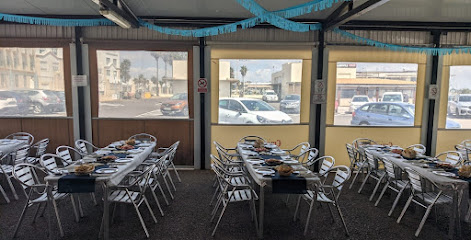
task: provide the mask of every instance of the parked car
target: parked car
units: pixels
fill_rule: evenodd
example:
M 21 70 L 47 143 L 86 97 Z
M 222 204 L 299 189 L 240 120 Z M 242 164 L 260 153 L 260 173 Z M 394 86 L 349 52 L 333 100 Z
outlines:
M 59 107 L 56 111 L 63 112 L 66 110 L 65 107 L 65 92 L 63 91 L 49 91 L 56 95 L 59 99 L 60 106 Z M 46 90 L 44 91 L 48 91 L 50 90 Z
M 26 96 L 23 94 L 13 91 L 0 91 L 0 96 L 9 98 L 14 98 L 16 99 L 17 109 L 16 113 L 12 113 L 15 114 L 26 115 L 32 112 L 32 105 L 30 100 L 28 96 Z
M 29 97 L 30 101 L 33 106 L 33 113 L 35 114 L 48 113 L 56 112 L 60 111 L 63 106 L 58 96 L 51 91 L 49 90 L 21 90 L 17 92 L 24 94 Z
M 280 99 L 278 99 L 278 95 L 273 91 L 275 90 L 266 90 L 262 97 L 262 100 L 268 102 L 276 102 Z
M 273 107 L 267 103 L 263 101 L 258 99 L 242 98 L 221 98 L 219 101 L 219 123 L 236 124 L 273 124 L 292 123 L 292 120 L 287 114 L 277 110 Z
M 360 107 L 353 112 L 352 116 L 351 125 L 366 125 L 389 126 L 413 126 L 414 122 L 415 106 L 411 104 L 406 103 L 392 102 L 378 102 L 374 103 L 368 103 Z M 461 128 L 460 124 L 456 122 L 451 120 L 447 120 L 446 124 L 446 128 Z
M 300 111 L 300 99 L 301 101 L 300 95 L 294 94 L 290 95 L 286 95 L 284 99 L 281 101 L 280 102 L 280 111 L 287 113 L 290 112 L 299 113 Z
M 168 115 L 179 115 L 188 116 L 189 113 L 188 108 L 188 94 L 186 93 L 175 93 L 171 98 L 166 101 L 162 103 L 160 109 L 163 115 L 167 116 Z
M 16 98 L 10 93 L 6 91 L 0 91 L 0 114 L 3 115 L 10 115 L 17 114 L 18 112 L 18 107 Z
M 402 92 L 384 92 L 382 98 L 382 102 L 404 102 L 404 94 L 403 96 Z
M 448 113 L 451 114 L 455 114 L 456 116 L 471 115 L 471 94 L 459 94 L 459 95 L 452 97 L 448 103 Z
M 354 95 L 350 101 L 349 113 L 350 112 L 351 113 L 357 109 L 359 107 L 369 102 L 370 102 L 370 100 L 367 95 Z

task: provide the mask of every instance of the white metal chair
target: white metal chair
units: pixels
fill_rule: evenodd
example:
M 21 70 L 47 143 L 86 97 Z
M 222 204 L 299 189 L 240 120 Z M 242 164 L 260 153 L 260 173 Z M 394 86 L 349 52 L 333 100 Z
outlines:
M 157 138 L 154 136 L 150 134 L 144 133 L 138 133 L 140 134 L 136 134 L 128 138 L 128 140 L 129 140 L 133 139 L 138 140 L 142 142 L 153 142 L 157 143 Z
M 264 142 L 265 144 L 267 141 L 265 139 L 259 136 L 248 135 L 250 136 L 245 136 L 241 138 L 238 142 L 240 143 L 249 142 L 255 142 L 256 140 L 260 140 Z
M 178 141 L 174 143 L 169 147 L 162 147 L 158 148 L 157 153 L 153 153 L 152 157 L 156 156 L 155 157 L 159 158 L 164 155 L 169 154 L 168 159 L 164 161 L 167 166 L 167 168 L 172 168 L 179 182 L 181 182 L 181 179 L 175 165 L 174 164 L 174 160 L 180 141 Z
M 391 189 L 393 191 L 397 193 L 397 195 L 389 212 L 387 216 L 391 216 L 401 197 L 404 190 L 410 188 L 410 184 L 408 180 L 402 180 L 402 170 L 398 167 L 391 161 L 386 158 L 382 159 L 385 167 L 386 173 L 385 179 L 387 181 L 382 191 L 375 204 L 377 207 L 387 189 Z
M 25 132 L 16 132 L 18 133 L 13 133 L 5 137 L 7 139 L 12 139 L 21 140 L 25 141 L 28 145 L 32 145 L 34 142 L 34 138 L 32 134 Z
M 80 139 L 75 141 L 75 148 L 83 155 L 91 154 L 92 153 L 100 148 L 97 147 L 91 143 L 85 140 Z
M 366 145 L 373 145 L 378 143 L 373 140 L 366 138 L 358 138 L 356 139 L 352 142 L 353 147 L 358 149 L 360 147 Z
M 302 163 L 304 163 L 306 159 L 307 155 L 308 152 L 310 148 L 310 144 L 307 142 L 303 142 L 296 145 L 296 146 L 290 149 L 283 149 L 283 151 L 288 152 L 289 155 L 294 159 Z
M 435 158 L 441 161 L 449 163 L 454 166 L 458 166 L 462 164 L 463 162 L 463 158 L 460 152 L 456 151 L 445 151 L 447 152 L 443 152 L 436 155 Z
M 438 193 L 433 191 L 427 191 L 423 188 L 423 184 L 421 175 L 415 171 L 409 168 L 405 168 L 405 172 L 406 171 L 411 184 L 411 193 L 400 215 L 397 220 L 399 224 L 412 201 L 413 202 L 422 207 L 426 209 L 426 211 L 420 223 L 418 228 L 415 233 L 415 236 L 418 237 L 424 224 L 428 217 L 432 209 L 436 205 L 451 205 L 453 201 L 451 197 L 444 194 L 441 189 Z M 436 189 L 440 189 L 433 181 L 429 181 Z
M 464 140 L 459 144 L 467 147 L 471 147 L 471 139 L 465 139 L 467 140 Z
M 170 197 L 173 201 L 174 198 L 174 194 L 173 196 L 172 190 L 168 182 L 169 182 L 169 180 L 172 185 L 174 191 L 176 191 L 176 188 L 170 175 L 167 164 L 165 164 L 165 161 L 168 161 L 169 155 L 171 155 L 171 152 L 168 153 L 159 158 L 153 158 L 146 160 L 146 162 L 155 164 L 156 168 L 155 171 L 154 169 L 156 175 L 153 175 L 156 177 L 157 175 L 161 176 L 166 186 L 169 193 Z
M 4 176 L 14 196 L 15 200 L 19 199 L 11 178 L 13 178 L 13 169 L 14 165 L 21 163 L 25 163 L 27 158 L 29 154 L 30 146 L 26 145 L 17 149 L 13 151 L 8 154 L 4 154 L 0 160 L 0 175 Z M 3 188 L 0 185 L 0 191 L 4 197 L 7 203 L 11 202 L 10 201 L 5 192 Z
M 78 222 L 78 216 L 76 207 L 75 202 L 72 196 L 66 193 L 59 193 L 55 190 L 51 190 L 52 195 L 50 197 L 47 192 L 47 188 L 52 188 L 48 184 L 38 178 L 38 174 L 45 175 L 46 173 L 45 171 L 34 165 L 26 163 L 21 163 L 14 166 L 13 175 L 18 182 L 21 183 L 22 187 L 28 192 L 26 196 L 27 198 L 26 202 L 19 219 L 14 231 L 13 238 L 15 238 L 18 232 L 20 226 L 24 218 L 25 214 L 28 209 L 36 204 L 38 204 L 33 220 L 35 222 L 39 211 L 42 204 L 44 204 L 44 210 L 47 206 L 47 201 L 51 198 L 59 229 L 61 237 L 63 237 L 64 233 L 61 225 L 61 221 L 59 216 L 56 200 L 62 200 L 68 196 L 70 197 L 76 220 Z
M 308 229 L 311 215 L 314 203 L 315 202 L 327 203 L 330 212 L 333 219 L 333 214 L 331 209 L 330 204 L 334 205 L 336 207 L 348 237 L 349 233 L 347 227 L 338 202 L 339 197 L 344 184 L 350 178 L 351 174 L 350 169 L 346 166 L 341 165 L 330 169 L 328 174 L 335 172 L 335 176 L 329 184 L 324 183 L 316 189 L 312 189 L 308 190 L 306 194 L 299 195 L 294 217 L 296 221 L 299 210 L 300 202 L 303 198 L 309 205 L 309 209 L 304 232 L 306 236 Z
M 335 165 L 335 159 L 331 156 L 322 156 L 324 157 L 320 157 L 313 161 L 309 163 L 308 162 L 308 167 L 311 168 L 311 166 L 316 165 L 314 164 L 320 163 L 320 165 L 318 175 L 321 179 L 325 179 L 322 181 L 325 181 L 328 173 L 329 173 L 330 169 Z
M 41 156 L 46 153 L 47 147 L 49 143 L 49 141 L 48 137 L 37 142 L 33 145 L 32 144 L 31 149 L 35 149 L 36 150 L 34 154 L 34 156 L 28 157 L 26 158 L 26 162 L 33 164 L 37 164 L 38 163 Z
M 469 162 L 470 161 L 470 157 L 469 156 L 471 153 L 471 146 L 461 145 L 463 144 L 457 144 L 459 145 L 455 145 L 455 147 L 456 151 L 460 153 L 463 158 L 463 159 L 465 162 Z
M 426 147 L 424 145 L 420 144 L 414 144 L 409 146 L 405 149 L 411 149 L 418 153 L 419 154 L 424 155 L 426 151 Z
M 116 189 L 112 190 L 108 198 L 110 204 L 115 204 L 113 212 L 114 213 L 116 208 L 116 204 L 132 204 L 135 209 L 140 221 L 142 227 L 148 239 L 150 236 L 146 226 L 143 218 L 138 208 L 144 203 L 153 219 L 154 223 L 157 223 L 157 220 L 153 212 L 145 195 L 146 190 L 149 186 L 148 182 L 154 167 L 155 166 L 149 165 L 145 170 L 141 171 L 136 170 L 128 174 L 119 185 L 117 185 Z M 102 225 L 100 230 L 100 234 L 102 232 L 105 216 L 103 216 Z M 145 182 L 145 185 L 140 183 Z
M 72 147 L 68 146 L 60 146 L 56 148 L 56 155 L 60 156 L 63 160 L 64 167 L 65 166 L 72 164 L 76 161 L 80 159 L 83 155 L 80 151 Z
M 255 224 L 256 229 L 258 232 L 258 223 L 256 213 L 255 200 L 258 200 L 258 196 L 249 184 L 243 184 L 235 185 L 231 183 L 231 178 L 227 178 L 224 170 L 219 166 L 215 164 L 212 164 L 212 168 L 216 175 L 218 180 L 220 191 L 217 202 L 213 211 L 212 215 L 211 222 L 213 221 L 221 204 L 223 207 L 221 211 L 217 222 L 211 235 L 214 236 L 221 220 L 229 203 L 240 202 L 249 202 L 249 207 L 251 212 L 252 218 Z
M 366 174 L 368 170 L 368 164 L 366 158 L 363 158 L 357 148 L 353 147 L 353 145 L 347 143 L 346 146 L 347 151 L 350 161 L 350 168 L 352 172 L 356 171 L 356 173 L 353 179 L 350 184 L 349 188 L 350 190 L 353 186 L 359 174 L 362 173 Z
M 366 157 L 366 161 L 368 165 L 368 172 L 359 190 L 358 191 L 360 194 L 365 185 L 367 180 L 371 177 L 372 179 L 376 180 L 376 184 L 374 189 L 368 201 L 372 201 L 376 193 L 386 174 L 384 170 L 380 170 L 378 166 L 378 162 L 372 154 L 367 150 L 365 152 Z
M 241 157 L 237 150 L 237 148 L 227 148 L 223 146 L 218 142 L 217 141 L 213 141 L 213 144 L 217 147 L 218 147 L 225 152 L 232 158 L 230 159 L 239 159 Z
M 54 154 L 43 154 L 40 158 L 39 162 L 42 168 L 49 173 L 53 174 L 58 173 L 58 171 L 60 167 L 58 164 L 59 163 L 60 165 L 67 166 L 67 161 L 58 155 Z

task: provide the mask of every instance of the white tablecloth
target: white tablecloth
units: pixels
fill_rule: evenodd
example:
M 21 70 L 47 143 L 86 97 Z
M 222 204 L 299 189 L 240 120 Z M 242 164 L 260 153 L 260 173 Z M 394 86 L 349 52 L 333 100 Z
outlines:
M 1 155 L 7 154 L 19 148 L 27 145 L 27 142 L 23 140 L 9 139 L 0 139 L 0 149 Z

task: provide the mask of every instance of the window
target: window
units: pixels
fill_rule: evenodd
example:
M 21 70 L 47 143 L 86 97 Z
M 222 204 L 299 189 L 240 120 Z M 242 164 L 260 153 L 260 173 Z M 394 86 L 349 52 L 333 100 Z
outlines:
M 99 117 L 104 118 L 188 118 L 189 114 L 188 91 L 188 52 L 138 51 L 119 51 L 97 50 L 97 68 L 106 70 L 106 78 L 101 74 L 98 75 L 99 109 Z
M 452 129 L 460 128 L 471 129 L 471 82 L 469 82 L 469 77 L 471 74 L 471 66 L 451 66 L 450 69 L 449 87 L 448 94 L 448 103 L 447 110 L 446 129 Z
M 334 121 L 334 125 L 352 125 L 401 126 L 414 126 L 416 87 L 417 89 L 417 75 L 418 65 L 407 63 L 379 63 L 357 62 L 337 62 L 337 74 Z
M 0 52 L 8 52 L 7 59 L 11 59 L 9 54 L 14 54 L 14 64 L 23 69 L 19 70 L 8 63 L 6 68 L 1 68 L 0 73 L 1 79 L 0 92 L 3 97 L 0 98 L 0 116 L 39 116 L 43 117 L 54 116 L 66 116 L 65 105 L 63 61 L 62 49 L 57 49 L 45 48 L 41 50 L 37 48 L 0 48 Z M 45 59 L 44 52 L 53 51 L 54 49 L 58 54 L 52 57 L 47 55 L 48 60 Z M 34 61 L 39 61 L 41 66 L 39 69 L 34 68 Z M 53 66 L 58 68 L 54 73 L 46 69 L 51 69 Z M 18 65 L 21 57 L 21 66 Z M 27 60 L 29 60 L 29 69 L 28 66 Z
M 291 124 L 300 122 L 301 92 L 302 70 L 302 59 L 285 59 L 281 60 L 277 59 L 221 59 L 219 62 L 219 124 Z

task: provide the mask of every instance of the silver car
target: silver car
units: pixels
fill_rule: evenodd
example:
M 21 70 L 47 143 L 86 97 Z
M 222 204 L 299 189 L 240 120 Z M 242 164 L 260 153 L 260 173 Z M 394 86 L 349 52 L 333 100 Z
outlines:
M 292 119 L 286 114 L 282 112 L 277 110 L 273 107 L 265 102 L 259 99 L 241 98 L 221 98 L 219 101 L 219 123 L 228 124 L 283 124 L 292 123 Z

